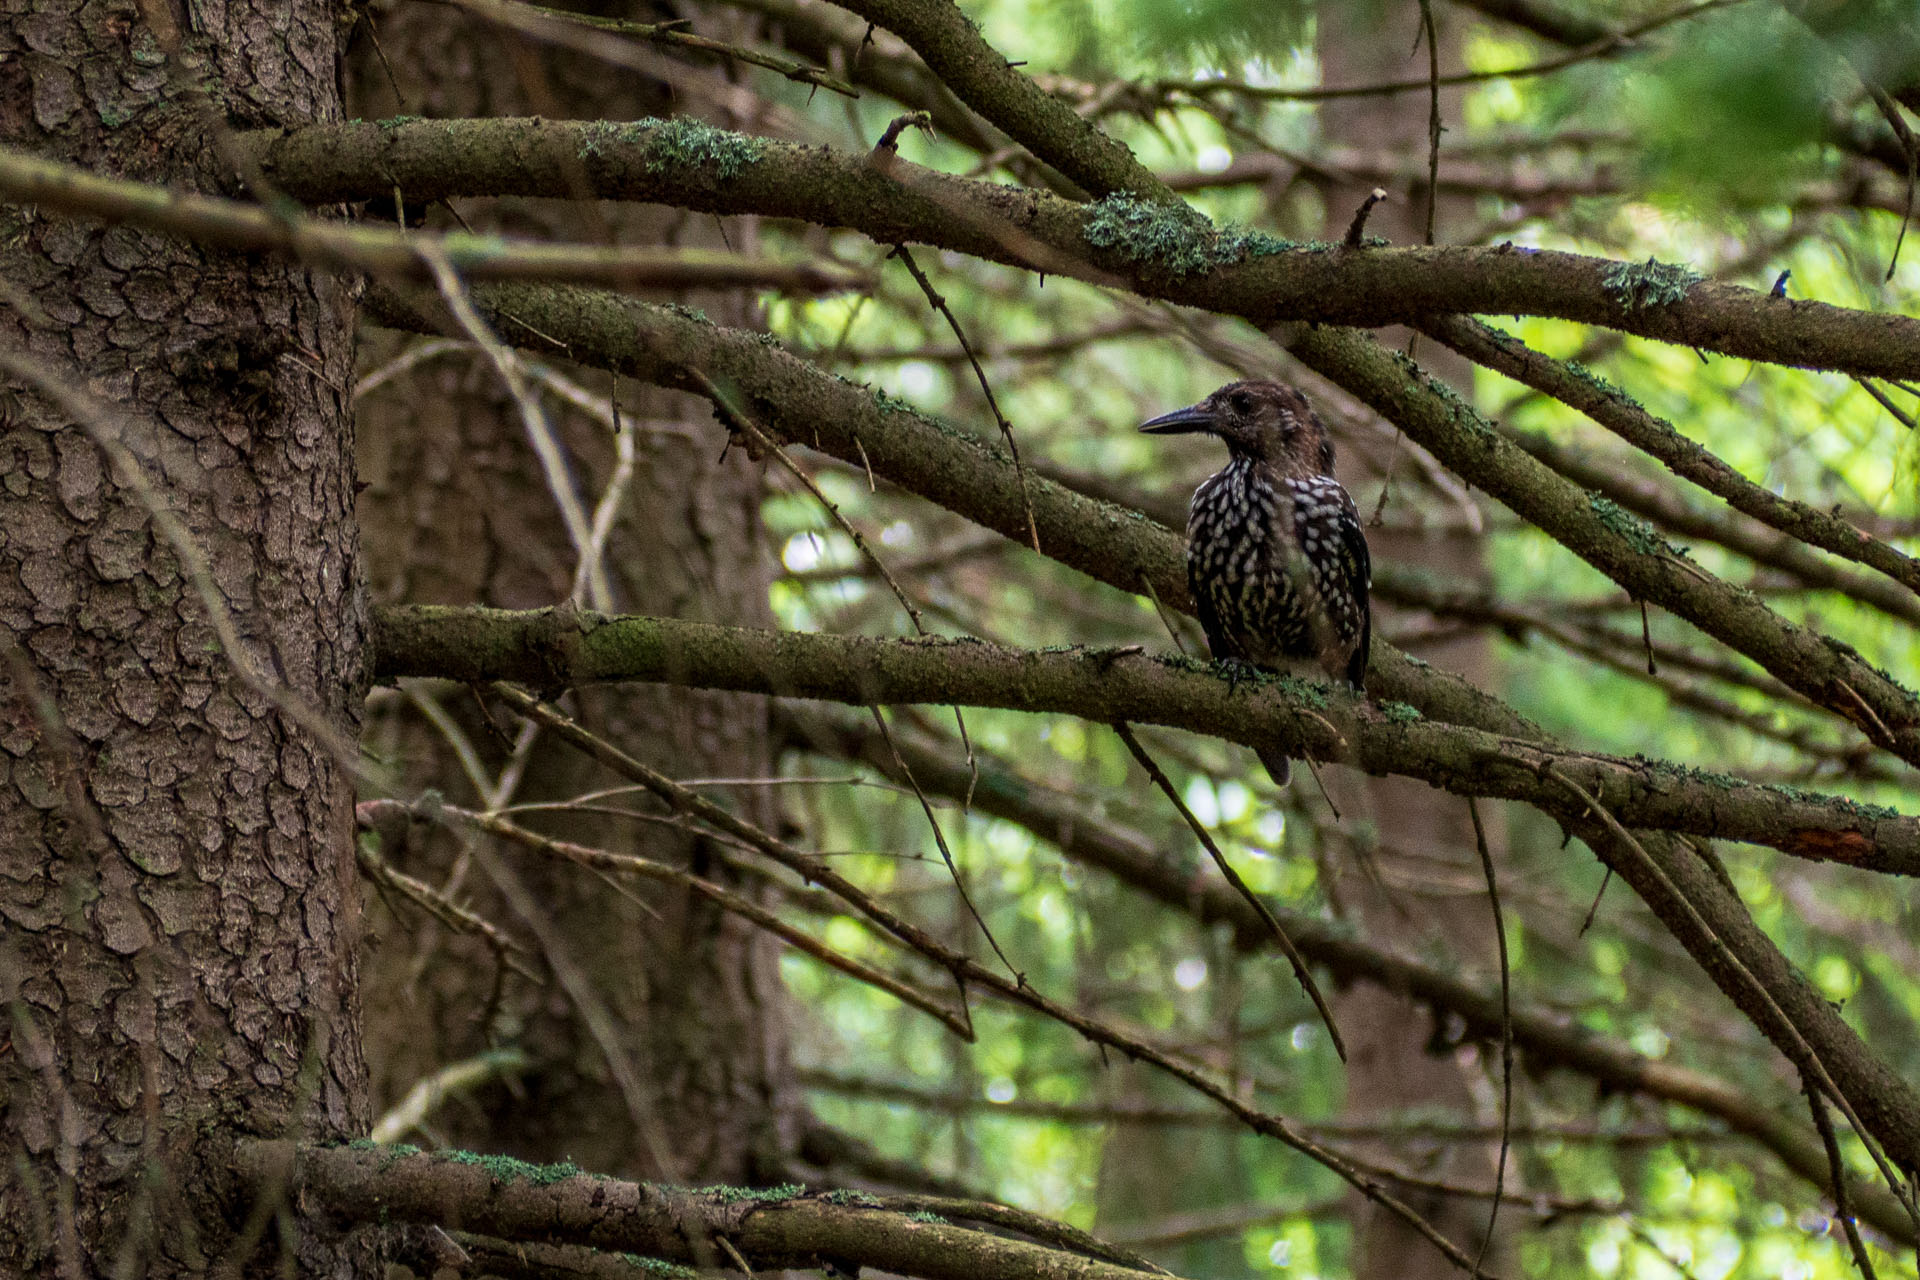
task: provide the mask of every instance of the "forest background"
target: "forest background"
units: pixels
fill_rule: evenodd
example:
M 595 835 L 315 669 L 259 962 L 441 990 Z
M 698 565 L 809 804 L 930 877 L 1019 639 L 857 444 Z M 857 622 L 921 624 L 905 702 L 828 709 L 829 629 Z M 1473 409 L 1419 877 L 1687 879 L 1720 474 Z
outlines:
M 543 8 L 503 0 L 47 5 L 0 6 L 0 700 L 1 1267 L 63 1275 L 658 1275 L 675 1269 L 1080 1276 L 1829 1275 L 1911 1273 L 1920 1232 L 1920 965 L 1903 878 L 1919 870 L 1915 413 L 1920 401 L 1919 245 L 1902 244 L 1920 158 L 1920 32 L 1894 0 L 1590 4 L 1478 0 L 1329 5 L 1153 0 L 752 0 Z M 1239 377 L 1299 384 L 1327 421 L 1374 553 L 1375 659 L 1365 698 L 1306 682 L 1234 679 L 1205 661 L 1180 559 L 1186 495 L 1223 460 L 1216 441 L 1143 438 L 1133 428 Z M 1248 747 L 1275 741 L 1316 763 L 1275 789 Z

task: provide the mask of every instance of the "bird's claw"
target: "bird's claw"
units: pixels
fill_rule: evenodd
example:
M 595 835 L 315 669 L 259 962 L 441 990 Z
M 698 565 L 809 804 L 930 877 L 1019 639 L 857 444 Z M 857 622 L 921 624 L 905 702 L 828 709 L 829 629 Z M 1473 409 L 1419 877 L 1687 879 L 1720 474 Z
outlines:
M 1253 663 L 1238 657 L 1216 658 L 1216 664 L 1229 682 L 1229 695 L 1236 693 L 1240 683 L 1254 678 L 1259 670 Z

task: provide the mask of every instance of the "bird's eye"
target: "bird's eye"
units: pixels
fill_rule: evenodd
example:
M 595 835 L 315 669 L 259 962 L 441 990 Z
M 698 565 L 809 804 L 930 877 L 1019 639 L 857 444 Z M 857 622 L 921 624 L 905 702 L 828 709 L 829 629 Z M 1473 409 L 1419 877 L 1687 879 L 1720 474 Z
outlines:
M 1253 407 L 1252 397 L 1247 392 L 1237 392 L 1230 397 L 1229 403 L 1234 412 L 1244 415 L 1250 413 Z

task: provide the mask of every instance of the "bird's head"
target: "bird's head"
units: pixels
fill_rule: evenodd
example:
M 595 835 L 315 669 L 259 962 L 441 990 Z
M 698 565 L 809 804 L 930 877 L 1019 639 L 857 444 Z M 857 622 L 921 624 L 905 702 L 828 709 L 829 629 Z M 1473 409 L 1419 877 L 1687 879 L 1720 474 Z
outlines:
M 1268 463 L 1289 475 L 1304 477 L 1319 474 L 1331 475 L 1334 467 L 1333 446 L 1324 428 L 1303 394 L 1287 384 L 1265 380 L 1228 383 L 1195 405 L 1156 417 L 1140 427 L 1145 433 L 1166 434 L 1206 432 L 1221 437 L 1233 454 Z

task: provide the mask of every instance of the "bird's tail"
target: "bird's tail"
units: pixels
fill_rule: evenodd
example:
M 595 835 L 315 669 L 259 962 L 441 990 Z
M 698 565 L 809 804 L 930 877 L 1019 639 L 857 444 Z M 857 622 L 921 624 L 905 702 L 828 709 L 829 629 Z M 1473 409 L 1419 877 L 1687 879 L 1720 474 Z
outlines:
M 1290 779 L 1291 769 L 1291 760 L 1286 754 L 1275 748 L 1263 748 L 1258 751 L 1258 755 L 1276 785 L 1282 787 L 1287 786 Z

